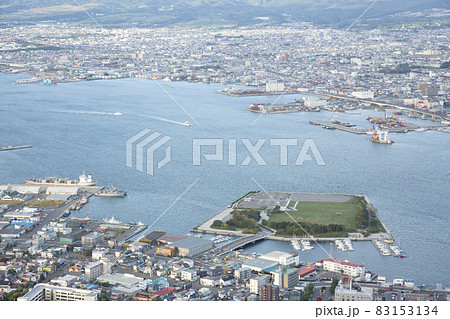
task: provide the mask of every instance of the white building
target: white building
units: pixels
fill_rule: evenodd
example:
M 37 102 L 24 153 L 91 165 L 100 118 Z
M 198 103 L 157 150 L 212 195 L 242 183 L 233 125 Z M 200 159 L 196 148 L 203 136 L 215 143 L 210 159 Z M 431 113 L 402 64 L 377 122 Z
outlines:
M 347 289 L 340 287 L 336 287 L 335 292 L 335 301 L 372 301 L 373 299 L 373 288 L 363 287 L 361 287 L 361 291 L 359 291 L 352 289 Z
M 319 107 L 327 105 L 327 102 L 324 100 L 316 98 L 311 98 L 311 97 L 304 100 L 305 102 L 305 106 L 310 107 Z
M 265 87 L 265 91 L 268 92 L 280 92 L 284 91 L 285 88 L 284 83 L 276 82 L 272 83 L 267 83 Z
M 109 248 L 97 248 L 92 251 L 92 259 L 93 261 L 97 261 L 101 259 L 109 252 Z
M 214 287 L 219 285 L 220 283 L 220 277 L 214 277 L 206 276 L 208 277 L 204 277 L 200 278 L 200 284 L 207 287 Z
M 191 269 L 186 269 L 181 272 L 181 280 L 184 281 L 188 281 L 192 282 L 197 280 L 198 278 L 197 272 Z
M 250 279 L 250 293 L 258 294 L 259 292 L 259 288 L 270 281 L 270 276 L 268 275 L 263 275 L 261 276 L 260 276 L 253 278 Z
M 104 274 L 97 278 L 98 281 L 106 283 L 107 282 L 111 284 L 112 285 L 119 284 L 125 287 L 126 288 L 136 287 L 140 282 L 144 281 L 144 279 L 127 273 L 123 274 L 121 273 L 117 273 L 113 274 Z
M 110 273 L 110 264 L 109 262 L 104 260 L 99 260 L 101 261 L 96 261 L 88 264 L 85 268 L 85 274 L 87 278 L 91 281 L 93 281 L 104 274 L 109 273 Z
M 93 291 L 89 290 L 74 288 L 55 286 L 48 284 L 44 284 L 40 283 L 42 284 L 37 284 L 34 288 L 23 296 L 16 299 L 19 301 L 97 301 L 97 293 Z
M 393 281 L 393 285 L 396 286 L 403 286 L 404 284 L 404 278 L 402 277 L 396 276 Z
M 373 99 L 374 97 L 374 92 L 370 91 L 357 91 L 350 93 L 357 98 L 364 99 Z
M 363 264 L 361 264 L 335 258 L 328 258 L 323 261 L 323 268 L 324 270 L 338 273 L 342 273 L 354 277 L 365 276 L 365 268 Z
M 294 253 L 288 253 L 280 251 L 274 251 L 259 257 L 261 259 L 277 262 L 278 263 L 285 266 L 294 266 L 299 264 L 299 258 L 298 254 Z

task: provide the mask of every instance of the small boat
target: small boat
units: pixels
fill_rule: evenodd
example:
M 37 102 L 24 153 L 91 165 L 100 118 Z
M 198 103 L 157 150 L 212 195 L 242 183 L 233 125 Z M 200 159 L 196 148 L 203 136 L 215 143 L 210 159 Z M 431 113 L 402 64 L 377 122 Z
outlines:
M 112 114 L 115 116 L 120 116 L 124 115 L 120 112 L 116 112 Z
M 191 127 L 191 123 L 190 123 L 187 121 L 186 120 L 183 124 L 184 126 Z

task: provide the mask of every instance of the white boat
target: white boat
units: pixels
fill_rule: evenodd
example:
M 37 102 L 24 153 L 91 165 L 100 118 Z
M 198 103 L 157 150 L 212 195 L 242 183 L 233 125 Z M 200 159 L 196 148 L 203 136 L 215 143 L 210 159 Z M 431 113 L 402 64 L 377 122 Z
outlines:
M 186 120 L 183 124 L 184 126 L 191 127 L 191 124 L 187 121 Z
M 108 219 L 107 218 L 103 219 L 104 222 L 112 224 L 120 224 L 121 222 L 115 219 L 114 216 L 112 218 Z
M 302 248 L 298 240 L 291 240 L 291 243 L 294 249 L 297 250 L 302 250 Z
M 121 116 L 124 115 L 120 112 L 116 112 L 114 113 L 113 114 L 113 115 L 117 116 Z
M 306 239 L 302 239 L 301 242 L 301 244 L 303 248 L 303 250 L 311 250 L 315 247 L 311 246 L 310 241 Z

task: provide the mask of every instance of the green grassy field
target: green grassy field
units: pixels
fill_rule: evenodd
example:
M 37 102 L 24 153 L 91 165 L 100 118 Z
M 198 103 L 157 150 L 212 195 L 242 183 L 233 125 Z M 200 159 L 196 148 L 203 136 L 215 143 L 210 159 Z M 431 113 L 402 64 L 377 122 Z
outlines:
M 296 221 L 306 222 L 325 225 L 330 224 L 336 224 L 345 225 L 347 230 L 352 230 L 356 229 L 355 220 L 355 215 L 360 204 L 361 203 L 354 198 L 346 202 L 298 202 L 297 206 L 295 211 L 287 211 Z M 271 214 L 269 221 L 280 222 L 285 221 L 292 222 L 292 218 L 285 213 L 280 213 L 276 214 Z M 290 202 L 288 206 L 291 207 L 295 206 L 296 202 Z
M 22 201 L 18 200 L 0 200 L 0 204 L 6 204 L 10 206 L 14 206 L 20 204 L 18 203 L 22 203 Z
M 64 201 L 60 200 L 34 200 L 36 201 L 32 201 L 26 204 L 26 206 L 36 208 L 56 208 L 58 207 L 64 203 Z

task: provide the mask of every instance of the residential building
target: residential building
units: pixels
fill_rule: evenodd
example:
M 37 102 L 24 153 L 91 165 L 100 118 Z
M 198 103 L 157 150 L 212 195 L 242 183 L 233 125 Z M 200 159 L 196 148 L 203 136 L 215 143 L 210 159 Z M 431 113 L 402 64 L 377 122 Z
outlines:
M 91 281 L 95 280 L 100 276 L 106 273 L 110 273 L 110 264 L 108 261 L 104 260 L 100 260 L 100 261 L 93 262 L 85 266 L 85 274 L 87 278 Z
M 260 287 L 259 292 L 259 300 L 262 301 L 278 301 L 279 299 L 279 287 L 274 285 L 266 284 L 265 284 Z
M 100 233 L 96 232 L 91 232 L 81 237 L 82 244 L 88 246 L 93 246 L 100 242 L 103 237 L 104 236 Z
M 365 274 L 365 268 L 363 264 L 356 263 L 334 258 L 328 258 L 323 261 L 323 269 L 328 271 L 345 274 L 349 275 L 353 277 L 364 276 Z
M 264 275 L 263 275 L 256 277 L 250 279 L 250 292 L 256 294 L 260 293 L 259 292 L 260 287 L 270 282 L 270 276 L 266 274 Z
M 248 268 L 239 268 L 234 271 L 234 275 L 239 281 L 244 282 L 250 279 L 251 277 L 251 270 Z
M 184 281 L 188 281 L 192 282 L 197 280 L 198 278 L 197 272 L 191 269 L 186 269 L 181 272 L 181 280 Z
M 16 299 L 19 301 L 93 301 L 97 300 L 97 293 L 93 291 L 89 290 L 74 288 L 55 286 L 48 284 L 44 284 L 40 283 L 42 284 L 37 284 L 34 288 L 23 296 Z

